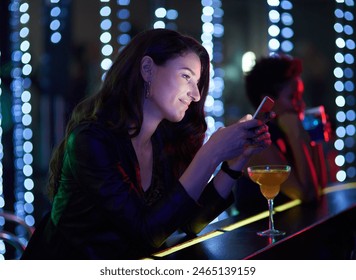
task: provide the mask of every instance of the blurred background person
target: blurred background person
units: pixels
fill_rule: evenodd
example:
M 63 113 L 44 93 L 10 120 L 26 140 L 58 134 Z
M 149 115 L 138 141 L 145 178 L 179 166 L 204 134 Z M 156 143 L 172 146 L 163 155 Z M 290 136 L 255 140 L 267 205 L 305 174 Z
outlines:
M 301 77 L 302 71 L 302 64 L 300 59 L 284 55 L 277 55 L 268 57 L 263 57 L 258 60 L 252 69 L 245 77 L 246 94 L 252 105 L 257 109 L 264 96 L 270 96 L 275 102 L 273 110 L 276 114 L 275 118 L 268 122 L 269 129 L 273 143 L 270 147 L 259 154 L 254 155 L 248 165 L 279 164 L 287 164 L 291 166 L 291 173 L 288 180 L 281 187 L 281 193 L 276 198 L 276 205 L 291 199 L 299 199 L 304 203 L 316 202 L 322 190 L 327 184 L 327 170 L 321 137 L 315 142 L 303 125 L 302 121 L 306 107 L 303 97 L 304 85 Z M 248 179 L 246 174 L 246 178 L 240 180 L 235 192 L 237 211 L 242 212 L 255 212 L 266 209 L 265 200 L 259 190 L 259 186 Z

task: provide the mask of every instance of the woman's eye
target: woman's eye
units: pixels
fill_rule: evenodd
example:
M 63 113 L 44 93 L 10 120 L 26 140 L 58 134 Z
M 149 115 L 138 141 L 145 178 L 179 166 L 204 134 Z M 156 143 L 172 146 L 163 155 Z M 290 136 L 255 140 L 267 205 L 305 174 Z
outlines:
M 190 80 L 190 76 L 186 74 L 183 74 L 183 78 L 187 80 L 188 82 Z

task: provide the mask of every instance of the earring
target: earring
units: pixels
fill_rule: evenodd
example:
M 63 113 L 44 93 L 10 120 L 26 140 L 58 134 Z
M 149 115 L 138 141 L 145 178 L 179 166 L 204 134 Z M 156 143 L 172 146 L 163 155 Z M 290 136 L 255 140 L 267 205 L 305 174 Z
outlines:
M 144 88 L 145 92 L 145 98 L 149 98 L 150 94 L 150 88 L 151 82 L 145 82 L 144 86 L 145 90 Z

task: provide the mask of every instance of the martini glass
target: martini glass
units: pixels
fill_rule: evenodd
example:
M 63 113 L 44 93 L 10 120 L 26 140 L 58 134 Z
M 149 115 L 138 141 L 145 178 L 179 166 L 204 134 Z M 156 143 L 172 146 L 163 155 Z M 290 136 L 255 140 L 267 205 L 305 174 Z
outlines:
M 285 232 L 278 230 L 274 229 L 273 210 L 273 203 L 274 199 L 278 194 L 280 190 L 280 186 L 288 177 L 290 173 L 291 167 L 287 165 L 259 165 L 257 166 L 251 166 L 247 168 L 250 179 L 256 183 L 260 186 L 260 190 L 263 195 L 268 201 L 269 215 L 269 229 L 257 233 L 258 235 L 263 236 L 267 236 L 271 237 L 275 236 L 284 235 Z

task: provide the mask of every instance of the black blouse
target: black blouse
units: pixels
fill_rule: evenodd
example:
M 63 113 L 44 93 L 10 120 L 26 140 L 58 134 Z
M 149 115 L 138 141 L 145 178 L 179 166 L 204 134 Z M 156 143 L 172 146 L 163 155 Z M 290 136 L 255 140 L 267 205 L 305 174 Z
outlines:
M 197 203 L 188 195 L 178 179 L 174 178 L 170 161 L 164 153 L 158 137 L 154 134 L 153 141 L 153 149 L 154 157 L 152 181 L 149 189 L 145 193 L 141 186 L 139 165 L 130 138 L 126 135 L 118 135 L 98 123 L 86 123 L 78 126 L 71 134 L 67 143 L 59 188 L 53 203 L 51 213 L 39 224 L 24 253 L 22 259 L 135 259 L 149 256 L 152 252 L 157 251 L 169 236 L 179 228 L 190 234 L 196 234 L 230 205 L 233 201 L 232 195 L 226 200 L 220 197 L 216 191 L 212 180 L 205 189 Z

